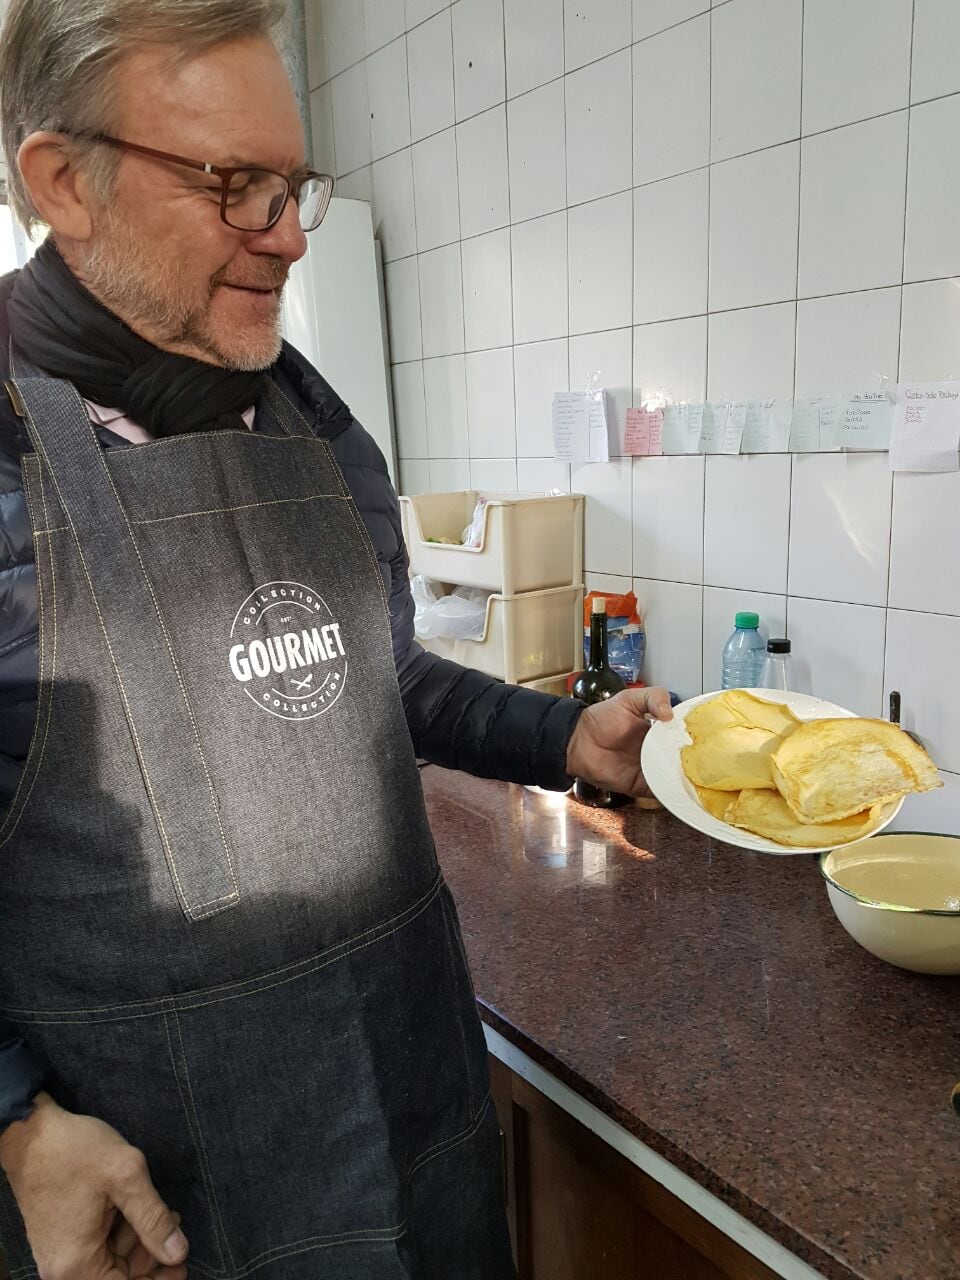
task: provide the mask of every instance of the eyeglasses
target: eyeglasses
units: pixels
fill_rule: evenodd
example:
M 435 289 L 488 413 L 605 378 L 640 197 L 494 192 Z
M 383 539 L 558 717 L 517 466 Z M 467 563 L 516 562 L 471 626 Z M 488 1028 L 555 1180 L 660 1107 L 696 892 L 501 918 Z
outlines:
M 269 230 L 279 221 L 291 196 L 297 201 L 301 228 L 306 232 L 316 229 L 321 223 L 328 209 L 334 185 L 333 177 L 308 169 L 292 177 L 260 167 L 222 167 L 158 150 L 103 134 L 70 135 L 203 172 L 219 179 L 221 184 L 220 217 L 230 227 L 244 231 L 256 232 Z

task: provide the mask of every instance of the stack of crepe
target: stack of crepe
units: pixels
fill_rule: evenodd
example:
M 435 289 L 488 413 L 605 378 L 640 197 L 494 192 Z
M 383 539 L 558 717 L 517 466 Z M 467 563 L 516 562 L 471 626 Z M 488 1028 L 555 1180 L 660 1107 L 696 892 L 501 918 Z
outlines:
M 882 824 L 890 806 L 909 793 L 926 791 L 943 785 L 929 755 L 899 727 L 882 720 L 851 718 L 800 721 L 786 705 L 766 701 L 740 689 L 730 690 L 694 708 L 684 721 L 692 742 L 681 750 L 682 765 L 704 808 L 716 818 L 786 846 L 813 848 L 832 847 L 864 838 Z

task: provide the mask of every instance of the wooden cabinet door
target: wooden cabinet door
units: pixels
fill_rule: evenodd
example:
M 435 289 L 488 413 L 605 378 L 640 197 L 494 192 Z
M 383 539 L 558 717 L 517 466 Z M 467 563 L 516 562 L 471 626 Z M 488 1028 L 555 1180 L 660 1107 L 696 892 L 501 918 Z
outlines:
M 491 1059 L 494 1098 L 504 1134 L 508 1207 L 520 1280 L 777 1280 L 768 1269 L 499 1061 Z

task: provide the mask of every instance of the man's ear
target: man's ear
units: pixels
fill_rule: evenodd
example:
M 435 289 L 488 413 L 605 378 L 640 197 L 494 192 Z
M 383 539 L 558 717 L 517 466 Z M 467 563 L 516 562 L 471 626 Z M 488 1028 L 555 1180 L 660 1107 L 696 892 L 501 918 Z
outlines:
M 18 149 L 17 162 L 25 184 L 42 221 L 50 227 L 55 235 L 77 242 L 88 241 L 93 233 L 92 196 L 89 181 L 78 166 L 76 156 L 64 134 L 44 131 L 30 133 Z

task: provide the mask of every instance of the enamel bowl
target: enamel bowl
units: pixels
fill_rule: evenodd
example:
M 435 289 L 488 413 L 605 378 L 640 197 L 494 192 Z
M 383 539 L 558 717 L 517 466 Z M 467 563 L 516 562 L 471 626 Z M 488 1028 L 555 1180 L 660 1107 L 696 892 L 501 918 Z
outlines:
M 865 949 L 881 959 L 905 969 L 927 974 L 960 975 L 960 836 L 897 832 L 883 834 L 821 854 L 820 865 L 832 907 L 845 930 Z

